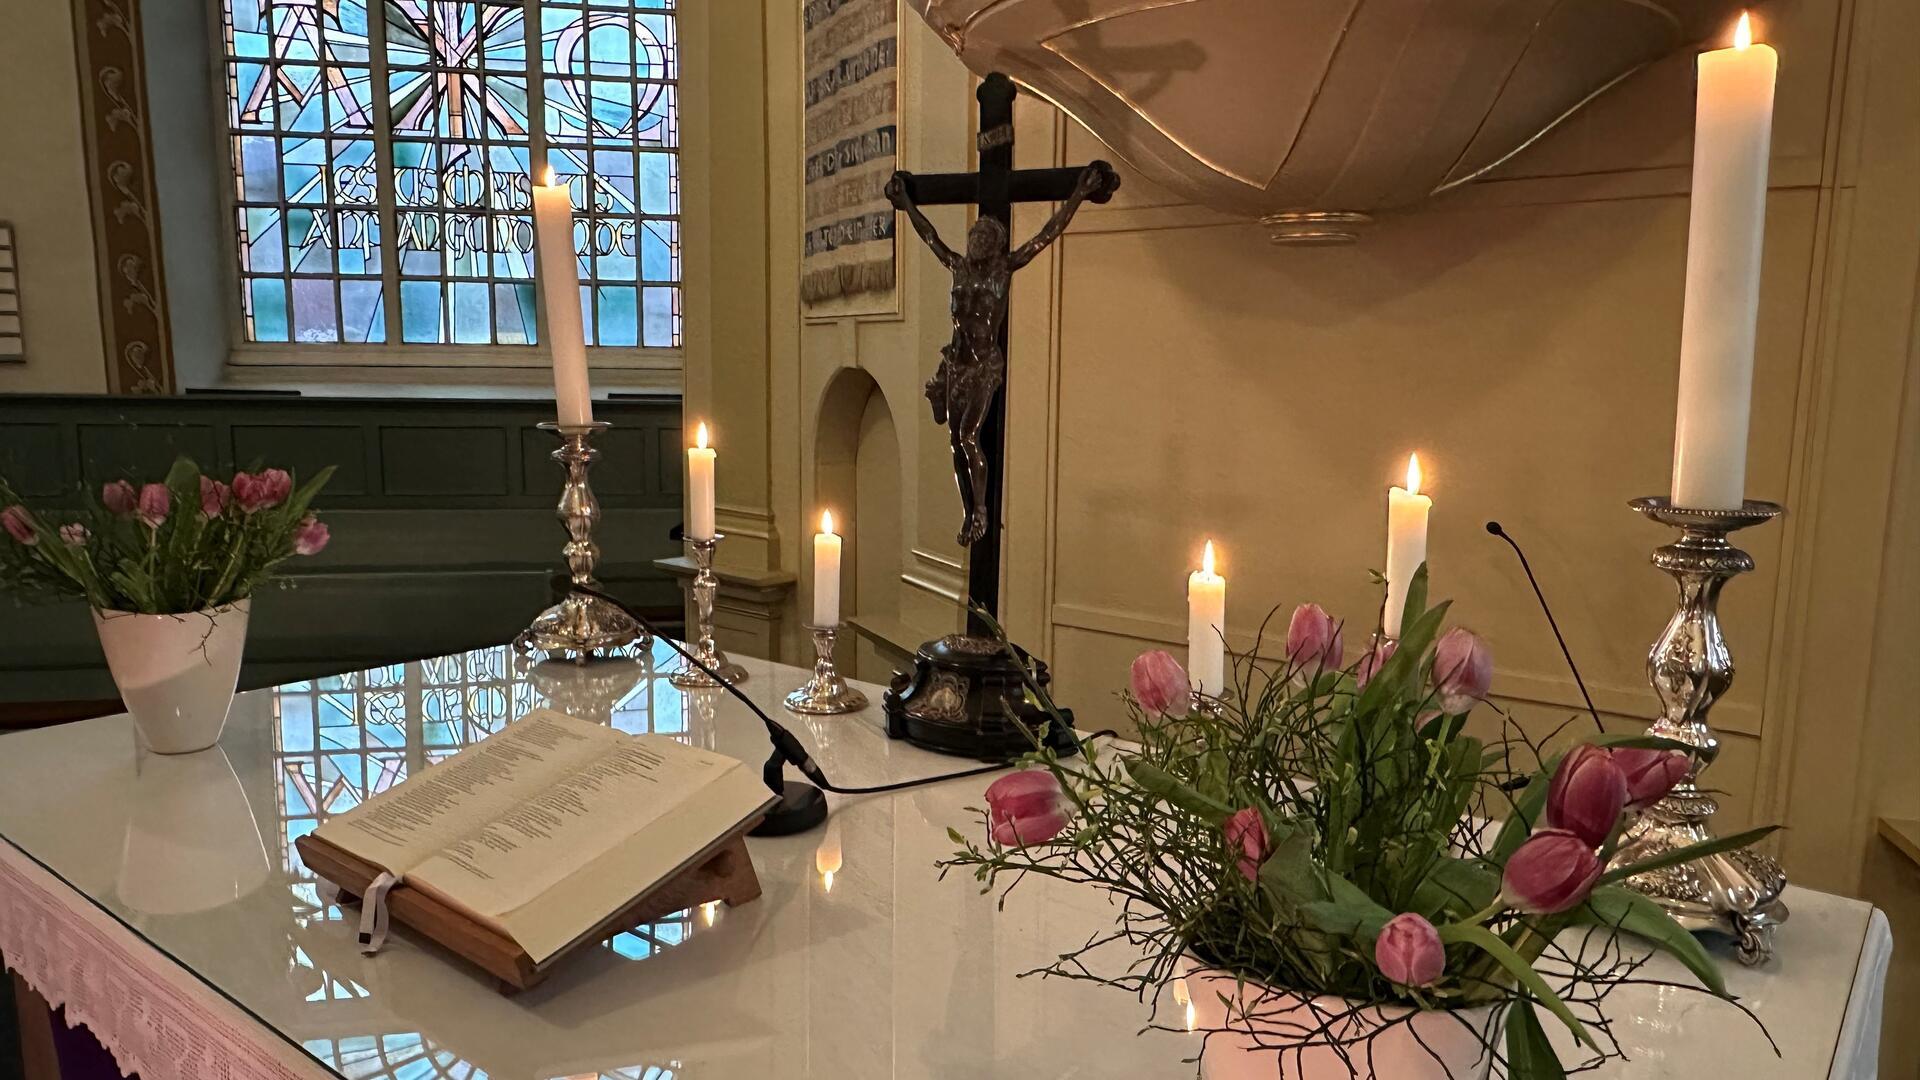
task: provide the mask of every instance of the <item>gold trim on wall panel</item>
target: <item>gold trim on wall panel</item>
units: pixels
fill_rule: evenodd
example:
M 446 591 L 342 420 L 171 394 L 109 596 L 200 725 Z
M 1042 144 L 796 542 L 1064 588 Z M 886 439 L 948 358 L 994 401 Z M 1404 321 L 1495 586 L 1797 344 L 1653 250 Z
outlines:
M 963 603 L 959 589 L 913 573 L 909 572 L 900 574 L 900 580 L 905 584 L 957 604 Z
M 156 192 L 154 186 L 139 0 L 74 0 L 75 42 L 83 131 L 109 392 L 137 394 L 171 393 L 174 378 Z
M 1185 646 L 1185 624 L 1135 613 L 1055 603 L 1052 620 L 1055 625 L 1176 648 Z M 1572 679 L 1496 669 L 1493 686 L 1498 697 L 1541 705 L 1565 707 L 1572 713 L 1585 712 L 1579 689 Z M 1644 687 L 1589 683 L 1588 688 L 1601 715 L 1645 722 L 1652 708 L 1651 691 Z M 1714 723 L 1717 730 L 1759 738 L 1761 728 L 1760 706 L 1750 702 L 1730 701 L 1715 705 Z M 1229 631 L 1227 636 L 1233 649 L 1241 654 L 1253 647 L 1254 635 L 1242 631 Z M 1284 625 L 1275 624 L 1266 643 L 1269 649 L 1283 646 Z

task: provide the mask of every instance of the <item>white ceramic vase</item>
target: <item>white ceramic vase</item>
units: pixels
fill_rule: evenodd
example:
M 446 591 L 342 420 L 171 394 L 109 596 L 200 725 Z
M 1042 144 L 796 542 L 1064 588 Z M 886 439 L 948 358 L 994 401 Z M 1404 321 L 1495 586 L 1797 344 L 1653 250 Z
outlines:
M 250 601 L 244 599 L 227 606 L 195 612 L 158 615 L 96 610 L 94 619 L 108 665 L 126 707 L 134 719 L 142 744 L 158 754 L 188 753 L 208 749 L 218 741 L 232 703 L 245 643 Z
M 1487 1080 L 1493 1060 L 1487 1047 L 1503 1036 L 1503 1013 L 1490 1006 L 1446 1012 L 1394 1007 L 1356 1009 L 1348 999 L 1324 996 L 1308 997 L 1251 983 L 1240 984 L 1233 974 L 1208 967 L 1189 955 L 1181 963 L 1196 1030 L 1210 1031 L 1200 1063 L 1204 1080 Z

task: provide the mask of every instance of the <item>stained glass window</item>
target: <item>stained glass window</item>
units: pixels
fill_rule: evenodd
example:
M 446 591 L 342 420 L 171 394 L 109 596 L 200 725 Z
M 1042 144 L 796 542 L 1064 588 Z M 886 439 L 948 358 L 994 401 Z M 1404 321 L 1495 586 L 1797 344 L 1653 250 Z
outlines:
M 223 0 L 227 106 L 241 307 L 247 342 L 294 344 L 385 343 L 478 346 L 538 343 L 529 174 L 548 165 L 571 190 L 583 320 L 589 345 L 677 347 L 681 336 L 676 0 Z

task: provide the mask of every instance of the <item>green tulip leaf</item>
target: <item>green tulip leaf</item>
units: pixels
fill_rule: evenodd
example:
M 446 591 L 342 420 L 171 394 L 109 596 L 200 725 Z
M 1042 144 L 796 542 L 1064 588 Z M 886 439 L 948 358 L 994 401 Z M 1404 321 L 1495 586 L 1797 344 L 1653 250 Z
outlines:
M 1692 934 L 1680 926 L 1653 900 L 1617 885 L 1595 889 L 1586 903 L 1574 912 L 1575 921 L 1628 932 L 1638 935 L 1676 958 L 1694 974 L 1710 992 L 1723 997 L 1727 995 L 1724 979 L 1709 953 Z
M 1127 758 L 1125 764 L 1128 774 L 1143 788 L 1173 805 L 1215 825 L 1220 824 L 1234 812 L 1232 808 L 1225 806 L 1201 793 L 1158 767 L 1137 758 Z
M 1438 929 L 1441 940 L 1448 944 L 1469 943 L 1492 957 L 1517 983 L 1555 1015 L 1577 1039 L 1597 1051 L 1599 1046 L 1565 1003 L 1551 988 L 1533 967 L 1507 943 L 1484 926 L 1472 923 L 1452 923 Z
M 1672 849 L 1643 860 L 1607 871 L 1597 882 L 1601 885 L 1611 884 L 1632 876 L 1686 863 L 1714 854 L 1746 847 L 1779 829 L 1778 824 L 1760 827 L 1727 837 L 1716 838 L 1679 848 Z
M 1522 1000 L 1511 1007 L 1508 1012 L 1506 1033 L 1508 1080 L 1565 1080 L 1566 1073 L 1543 1028 L 1531 1002 Z

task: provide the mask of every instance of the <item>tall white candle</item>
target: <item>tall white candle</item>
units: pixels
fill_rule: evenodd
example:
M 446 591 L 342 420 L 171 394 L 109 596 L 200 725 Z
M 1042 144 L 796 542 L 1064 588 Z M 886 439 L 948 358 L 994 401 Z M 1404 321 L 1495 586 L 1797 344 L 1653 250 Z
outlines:
M 834 533 L 834 524 L 830 511 L 822 511 L 821 530 L 814 538 L 814 562 L 813 625 L 821 627 L 838 626 L 840 621 L 841 563 L 843 539 Z
M 717 452 L 708 446 L 708 428 L 702 421 L 698 426 L 695 446 L 687 449 L 687 460 L 689 503 L 689 516 L 685 530 L 686 537 L 695 540 L 711 540 L 715 534 L 715 473 Z
M 1432 497 L 1420 494 L 1421 474 L 1417 454 L 1410 454 L 1404 488 L 1396 486 L 1390 488 L 1387 549 L 1387 598 L 1382 630 L 1386 636 L 1397 639 L 1401 634 L 1403 613 L 1411 578 L 1426 559 L 1429 514 L 1432 506 Z
M 561 426 L 581 426 L 592 422 L 591 394 L 585 350 L 577 264 L 573 242 L 572 210 L 568 186 L 555 184 L 554 169 L 547 168 L 544 183 L 532 185 L 533 208 L 538 259 L 537 267 L 546 308 L 548 344 L 553 363 L 558 419 Z
M 1727 509 L 1742 505 L 1761 268 L 1771 126 L 1778 57 L 1772 47 L 1752 44 L 1749 18 L 1742 14 L 1733 46 L 1699 56 L 1692 191 L 1671 499 L 1686 508 Z
M 1224 622 L 1226 582 L 1216 571 L 1213 543 L 1208 539 L 1204 548 L 1201 568 L 1190 575 L 1188 585 L 1189 622 L 1188 635 L 1188 670 L 1195 689 L 1204 695 L 1217 696 L 1224 690 L 1225 669 Z

